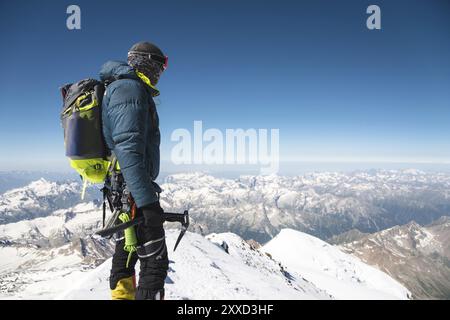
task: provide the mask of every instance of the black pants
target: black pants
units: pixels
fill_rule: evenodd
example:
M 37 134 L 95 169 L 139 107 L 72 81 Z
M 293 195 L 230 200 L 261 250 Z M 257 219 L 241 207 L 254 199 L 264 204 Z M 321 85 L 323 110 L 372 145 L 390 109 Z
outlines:
M 112 291 L 115 288 L 119 280 L 130 277 L 135 275 L 135 264 L 139 258 L 140 264 L 139 282 L 136 294 L 136 299 L 141 300 L 153 299 L 156 292 L 163 290 L 168 268 L 168 258 L 163 225 L 156 227 L 148 227 L 143 224 L 141 224 L 136 227 L 136 233 L 138 241 L 138 246 L 137 253 L 133 253 L 129 263 L 128 268 L 126 265 L 129 253 L 123 250 L 125 241 L 120 235 L 116 241 L 115 252 L 113 256 L 112 267 L 110 279 L 110 285 Z M 143 214 L 138 209 L 136 216 Z

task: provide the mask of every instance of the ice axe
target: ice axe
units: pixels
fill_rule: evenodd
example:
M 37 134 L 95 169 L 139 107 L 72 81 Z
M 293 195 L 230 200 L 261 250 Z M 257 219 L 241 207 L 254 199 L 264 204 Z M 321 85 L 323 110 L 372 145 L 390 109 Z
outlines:
M 187 210 L 182 213 L 175 213 L 165 212 L 163 215 L 164 221 L 171 222 L 177 222 L 181 223 L 181 231 L 176 242 L 174 248 L 174 252 L 183 237 L 189 226 L 189 214 Z M 136 218 L 124 223 L 121 223 L 117 225 L 97 231 L 96 234 L 102 237 L 106 237 L 111 236 L 116 233 L 124 230 L 132 226 L 138 225 L 144 222 L 145 220 L 143 216 Z
M 177 222 L 181 223 L 181 230 L 174 247 L 174 252 L 183 237 L 189 226 L 190 221 L 189 220 L 189 214 L 187 210 L 185 210 L 182 214 L 178 213 L 165 213 L 163 216 L 165 221 L 170 222 Z

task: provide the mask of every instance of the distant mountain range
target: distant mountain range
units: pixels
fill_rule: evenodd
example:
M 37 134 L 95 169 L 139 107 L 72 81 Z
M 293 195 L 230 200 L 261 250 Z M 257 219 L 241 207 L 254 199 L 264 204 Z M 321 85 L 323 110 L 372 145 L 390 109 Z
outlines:
M 28 184 L 24 187 L 13 189 L 0 195 L 0 224 L 10 223 L 22 220 L 27 220 L 39 217 L 45 217 L 53 213 L 53 211 L 60 209 L 69 208 L 81 202 L 81 185 L 77 182 L 51 182 L 43 178 Z M 98 188 L 90 187 L 85 196 L 85 201 L 93 200 L 98 197 Z M 99 200 L 95 202 L 99 205 Z
M 24 186 L 28 184 L 33 181 L 43 178 L 49 181 L 60 181 L 76 180 L 78 177 L 75 172 L 61 172 L 39 171 L 19 171 L 0 171 L 0 194 L 12 189 Z
M 402 225 L 412 221 L 425 225 L 443 216 L 450 215 L 450 174 L 426 173 L 415 170 L 377 171 L 348 173 L 315 173 L 292 177 L 270 176 L 245 176 L 234 180 L 217 178 L 204 174 L 178 174 L 167 177 L 163 186 L 162 203 L 164 207 L 180 211 L 188 207 L 195 222 L 203 228 L 205 233 L 231 231 L 247 239 L 252 238 L 262 243 L 268 241 L 284 228 L 290 228 L 308 233 L 325 240 L 353 229 L 368 233 L 376 232 L 397 225 Z
M 205 233 L 230 231 L 248 239 L 252 238 L 262 243 L 269 240 L 284 228 L 291 228 L 311 234 L 325 240 L 353 229 L 368 233 L 380 231 L 390 227 L 414 221 L 421 225 L 426 225 L 441 217 L 450 215 L 450 174 L 442 173 L 426 173 L 415 170 L 378 171 L 347 173 L 314 173 L 291 177 L 273 176 L 243 176 L 238 179 L 223 179 L 201 173 L 177 174 L 166 177 L 161 185 L 164 191 L 161 196 L 161 203 L 166 210 L 179 211 L 189 209 L 197 228 Z M 79 182 L 52 182 L 42 179 L 21 188 L 8 191 L 0 196 L 0 224 L 43 216 L 57 209 L 70 207 L 80 202 L 81 187 Z M 88 191 L 87 200 L 100 200 L 99 187 L 93 186 Z M 45 188 L 50 188 L 48 195 Z
M 238 179 L 224 179 L 201 173 L 177 174 L 166 177 L 161 185 L 164 191 L 161 197 L 162 206 L 167 210 L 174 211 L 190 210 L 193 223 L 190 229 L 204 236 L 230 232 L 244 239 L 253 239 L 263 244 L 275 237 L 283 237 L 285 229 L 298 230 L 338 245 L 340 249 L 386 272 L 406 286 L 416 298 L 437 298 L 448 297 L 448 256 L 445 249 L 437 250 L 435 242 L 445 247 L 446 219 L 450 212 L 450 174 L 404 170 L 400 171 L 376 171 L 347 173 L 314 173 L 293 177 L 269 176 L 242 176 Z M 22 187 L 10 190 L 0 195 L 0 292 L 4 295 L 16 296 L 22 289 L 27 297 L 55 296 L 54 289 L 63 284 L 60 278 L 71 279 L 72 276 L 101 265 L 112 253 L 113 243 L 91 235 L 101 224 L 101 207 L 99 186 L 91 186 L 84 201 L 80 200 L 81 186 L 78 181 L 51 181 L 39 179 Z M 307 273 L 297 261 L 290 261 L 286 254 L 273 250 L 274 259 L 286 268 L 302 268 L 301 276 L 332 297 L 339 297 L 332 287 L 325 288 L 320 279 L 323 275 L 311 274 L 306 278 Z M 431 233 L 433 240 L 426 250 L 405 243 L 393 251 L 396 237 L 389 227 L 413 238 L 420 234 L 419 228 L 426 234 Z M 380 237 L 384 239 L 373 254 L 365 249 L 370 237 Z M 307 246 L 308 236 L 288 236 Z M 400 249 L 403 256 L 412 255 L 418 259 L 403 258 L 397 261 L 395 257 Z M 342 267 L 335 264 L 315 267 L 331 270 Z M 314 245 L 332 248 L 315 237 Z M 37 285 L 32 285 L 37 281 L 48 285 L 48 291 Z M 301 244 L 296 252 L 307 255 Z M 380 256 L 396 263 L 379 262 Z M 355 270 L 355 282 L 362 279 Z M 324 250 L 323 256 L 334 255 L 333 251 L 327 254 Z M 420 278 L 426 271 L 431 276 Z M 422 227 L 435 221 L 432 226 Z M 208 236 L 207 240 L 215 242 Z

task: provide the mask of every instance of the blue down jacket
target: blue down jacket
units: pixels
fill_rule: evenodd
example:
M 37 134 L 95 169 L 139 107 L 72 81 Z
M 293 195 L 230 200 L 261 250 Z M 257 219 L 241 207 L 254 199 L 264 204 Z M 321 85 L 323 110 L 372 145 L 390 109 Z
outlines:
M 153 97 L 157 92 L 138 77 L 133 69 L 126 62 L 108 61 L 101 67 L 100 78 L 103 82 L 113 82 L 108 85 L 103 99 L 102 110 L 102 122 L 105 141 L 108 147 L 116 156 L 128 188 L 132 195 L 138 208 L 158 201 L 158 194 L 161 190 L 154 181 L 159 174 L 160 160 L 160 140 L 159 121 Z

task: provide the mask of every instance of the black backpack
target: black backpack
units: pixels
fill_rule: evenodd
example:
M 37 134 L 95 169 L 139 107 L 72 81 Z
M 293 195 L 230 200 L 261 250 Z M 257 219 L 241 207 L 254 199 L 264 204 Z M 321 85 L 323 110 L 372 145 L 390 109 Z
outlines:
M 64 133 L 65 154 L 69 158 L 70 164 L 82 177 L 84 184 L 82 195 L 84 197 L 84 192 L 87 182 L 94 183 L 103 183 L 107 175 L 110 164 L 109 158 L 109 153 L 104 140 L 102 129 L 101 111 L 102 101 L 105 90 L 105 85 L 100 81 L 93 79 L 85 79 L 75 83 L 66 85 L 61 88 L 61 92 L 63 97 L 63 105 L 60 117 Z

